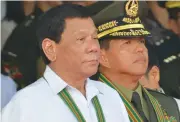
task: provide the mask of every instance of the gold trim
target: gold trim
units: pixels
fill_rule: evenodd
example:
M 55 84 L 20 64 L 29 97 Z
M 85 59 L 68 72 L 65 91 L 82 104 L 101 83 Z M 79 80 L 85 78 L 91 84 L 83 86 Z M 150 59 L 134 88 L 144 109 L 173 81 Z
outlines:
M 134 17 L 137 16 L 138 12 L 138 1 L 136 0 L 129 0 L 126 4 L 125 6 L 126 14 L 130 16 L 130 17 Z
M 176 7 L 180 8 L 180 1 L 169 1 L 165 3 L 166 8 L 174 8 Z
M 144 29 L 144 26 L 141 24 L 126 24 L 128 25 L 118 26 L 113 28 L 105 31 L 98 34 L 98 38 L 100 38 L 108 34 L 121 30 L 129 29 L 138 28 Z
M 98 27 L 99 32 L 101 32 L 107 29 L 113 28 L 113 27 L 117 26 L 118 23 L 117 20 L 113 20 L 113 21 L 108 22 L 99 26 Z
M 140 19 L 139 17 L 133 18 L 131 18 L 127 17 L 129 18 L 125 17 L 121 20 L 124 22 L 131 24 L 135 24 L 136 22 L 136 24 L 142 21 Z
M 129 32 L 114 32 L 108 35 L 115 36 L 139 36 L 151 34 L 147 31 L 142 29 L 138 30 L 134 30 Z

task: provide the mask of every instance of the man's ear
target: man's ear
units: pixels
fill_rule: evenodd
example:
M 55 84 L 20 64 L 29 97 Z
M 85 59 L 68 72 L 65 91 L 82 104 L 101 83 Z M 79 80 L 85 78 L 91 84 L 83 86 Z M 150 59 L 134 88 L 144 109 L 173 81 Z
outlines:
M 154 81 L 155 81 L 156 84 L 159 84 L 160 76 L 160 72 L 158 67 L 157 66 L 153 66 L 150 71 L 149 73 L 149 77 Z
M 104 67 L 110 68 L 109 60 L 108 59 L 107 55 L 107 51 L 103 49 L 101 49 L 100 54 L 100 64 Z
M 45 38 L 42 42 L 42 48 L 44 53 L 48 59 L 52 62 L 56 60 L 56 43 L 50 39 L 49 38 Z

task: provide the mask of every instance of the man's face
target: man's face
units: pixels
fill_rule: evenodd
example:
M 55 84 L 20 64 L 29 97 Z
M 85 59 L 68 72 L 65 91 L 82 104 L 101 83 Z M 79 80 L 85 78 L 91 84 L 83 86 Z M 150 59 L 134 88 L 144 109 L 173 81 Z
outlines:
M 76 73 L 79 74 L 83 75 L 87 77 L 91 76 L 97 72 L 99 62 L 100 48 L 99 43 L 97 37 L 97 31 L 92 19 L 90 18 L 76 18 L 72 19 L 66 19 L 65 23 L 65 29 L 62 35 L 62 38 L 57 48 L 57 61 L 67 69 L 67 71 L 71 71 Z
M 158 67 L 154 65 L 148 72 L 148 74 L 142 76 L 140 80 L 139 79 L 140 84 L 146 88 L 153 89 L 154 90 L 159 89 L 159 83 L 160 77 L 159 68 Z
M 135 75 L 143 75 L 146 71 L 148 63 L 148 56 L 147 49 L 144 44 L 144 38 L 132 38 L 130 39 L 124 39 L 112 40 L 110 41 L 110 45 L 108 50 L 103 50 L 102 48 L 102 52 L 105 52 L 104 55 L 107 60 L 108 64 L 107 68 L 113 72 L 117 73 L 121 73 Z

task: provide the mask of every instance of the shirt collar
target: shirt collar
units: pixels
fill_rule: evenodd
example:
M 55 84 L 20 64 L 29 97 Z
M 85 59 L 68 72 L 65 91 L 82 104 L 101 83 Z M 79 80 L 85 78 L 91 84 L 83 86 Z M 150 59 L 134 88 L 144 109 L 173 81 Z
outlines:
M 99 87 L 94 84 L 95 81 L 93 81 L 88 78 L 86 84 L 86 97 L 88 101 L 92 101 L 90 100 L 99 94 L 103 94 L 103 89 L 99 88 L 97 88 Z
M 140 83 L 135 91 L 139 94 L 141 100 L 141 104 L 143 104 L 143 100 L 142 102 L 143 98 L 142 91 L 142 85 L 141 87 Z
M 64 80 L 60 78 L 62 77 L 60 77 L 48 66 L 46 66 L 46 69 L 44 73 L 44 78 L 54 93 L 57 94 L 61 91 L 66 87 L 69 85 L 64 81 L 62 81 Z
M 64 88 L 68 87 L 73 88 L 73 87 L 68 85 L 62 78 L 61 80 L 61 77 L 56 74 L 49 66 L 46 66 L 46 69 L 44 73 L 44 78 L 54 93 L 57 94 L 63 90 Z M 92 99 L 92 98 L 100 93 L 102 93 L 101 89 L 97 87 L 96 86 L 93 81 L 88 78 L 87 77 L 86 84 L 86 95 L 88 98 L 86 99 Z

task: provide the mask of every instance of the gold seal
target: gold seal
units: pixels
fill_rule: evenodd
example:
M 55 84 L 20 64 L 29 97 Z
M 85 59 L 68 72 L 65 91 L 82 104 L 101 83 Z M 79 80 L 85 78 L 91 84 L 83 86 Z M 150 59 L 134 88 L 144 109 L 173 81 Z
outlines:
M 125 6 L 126 14 L 130 16 L 130 17 L 134 17 L 137 16 L 138 12 L 138 1 L 136 0 L 129 0 L 126 4 Z

